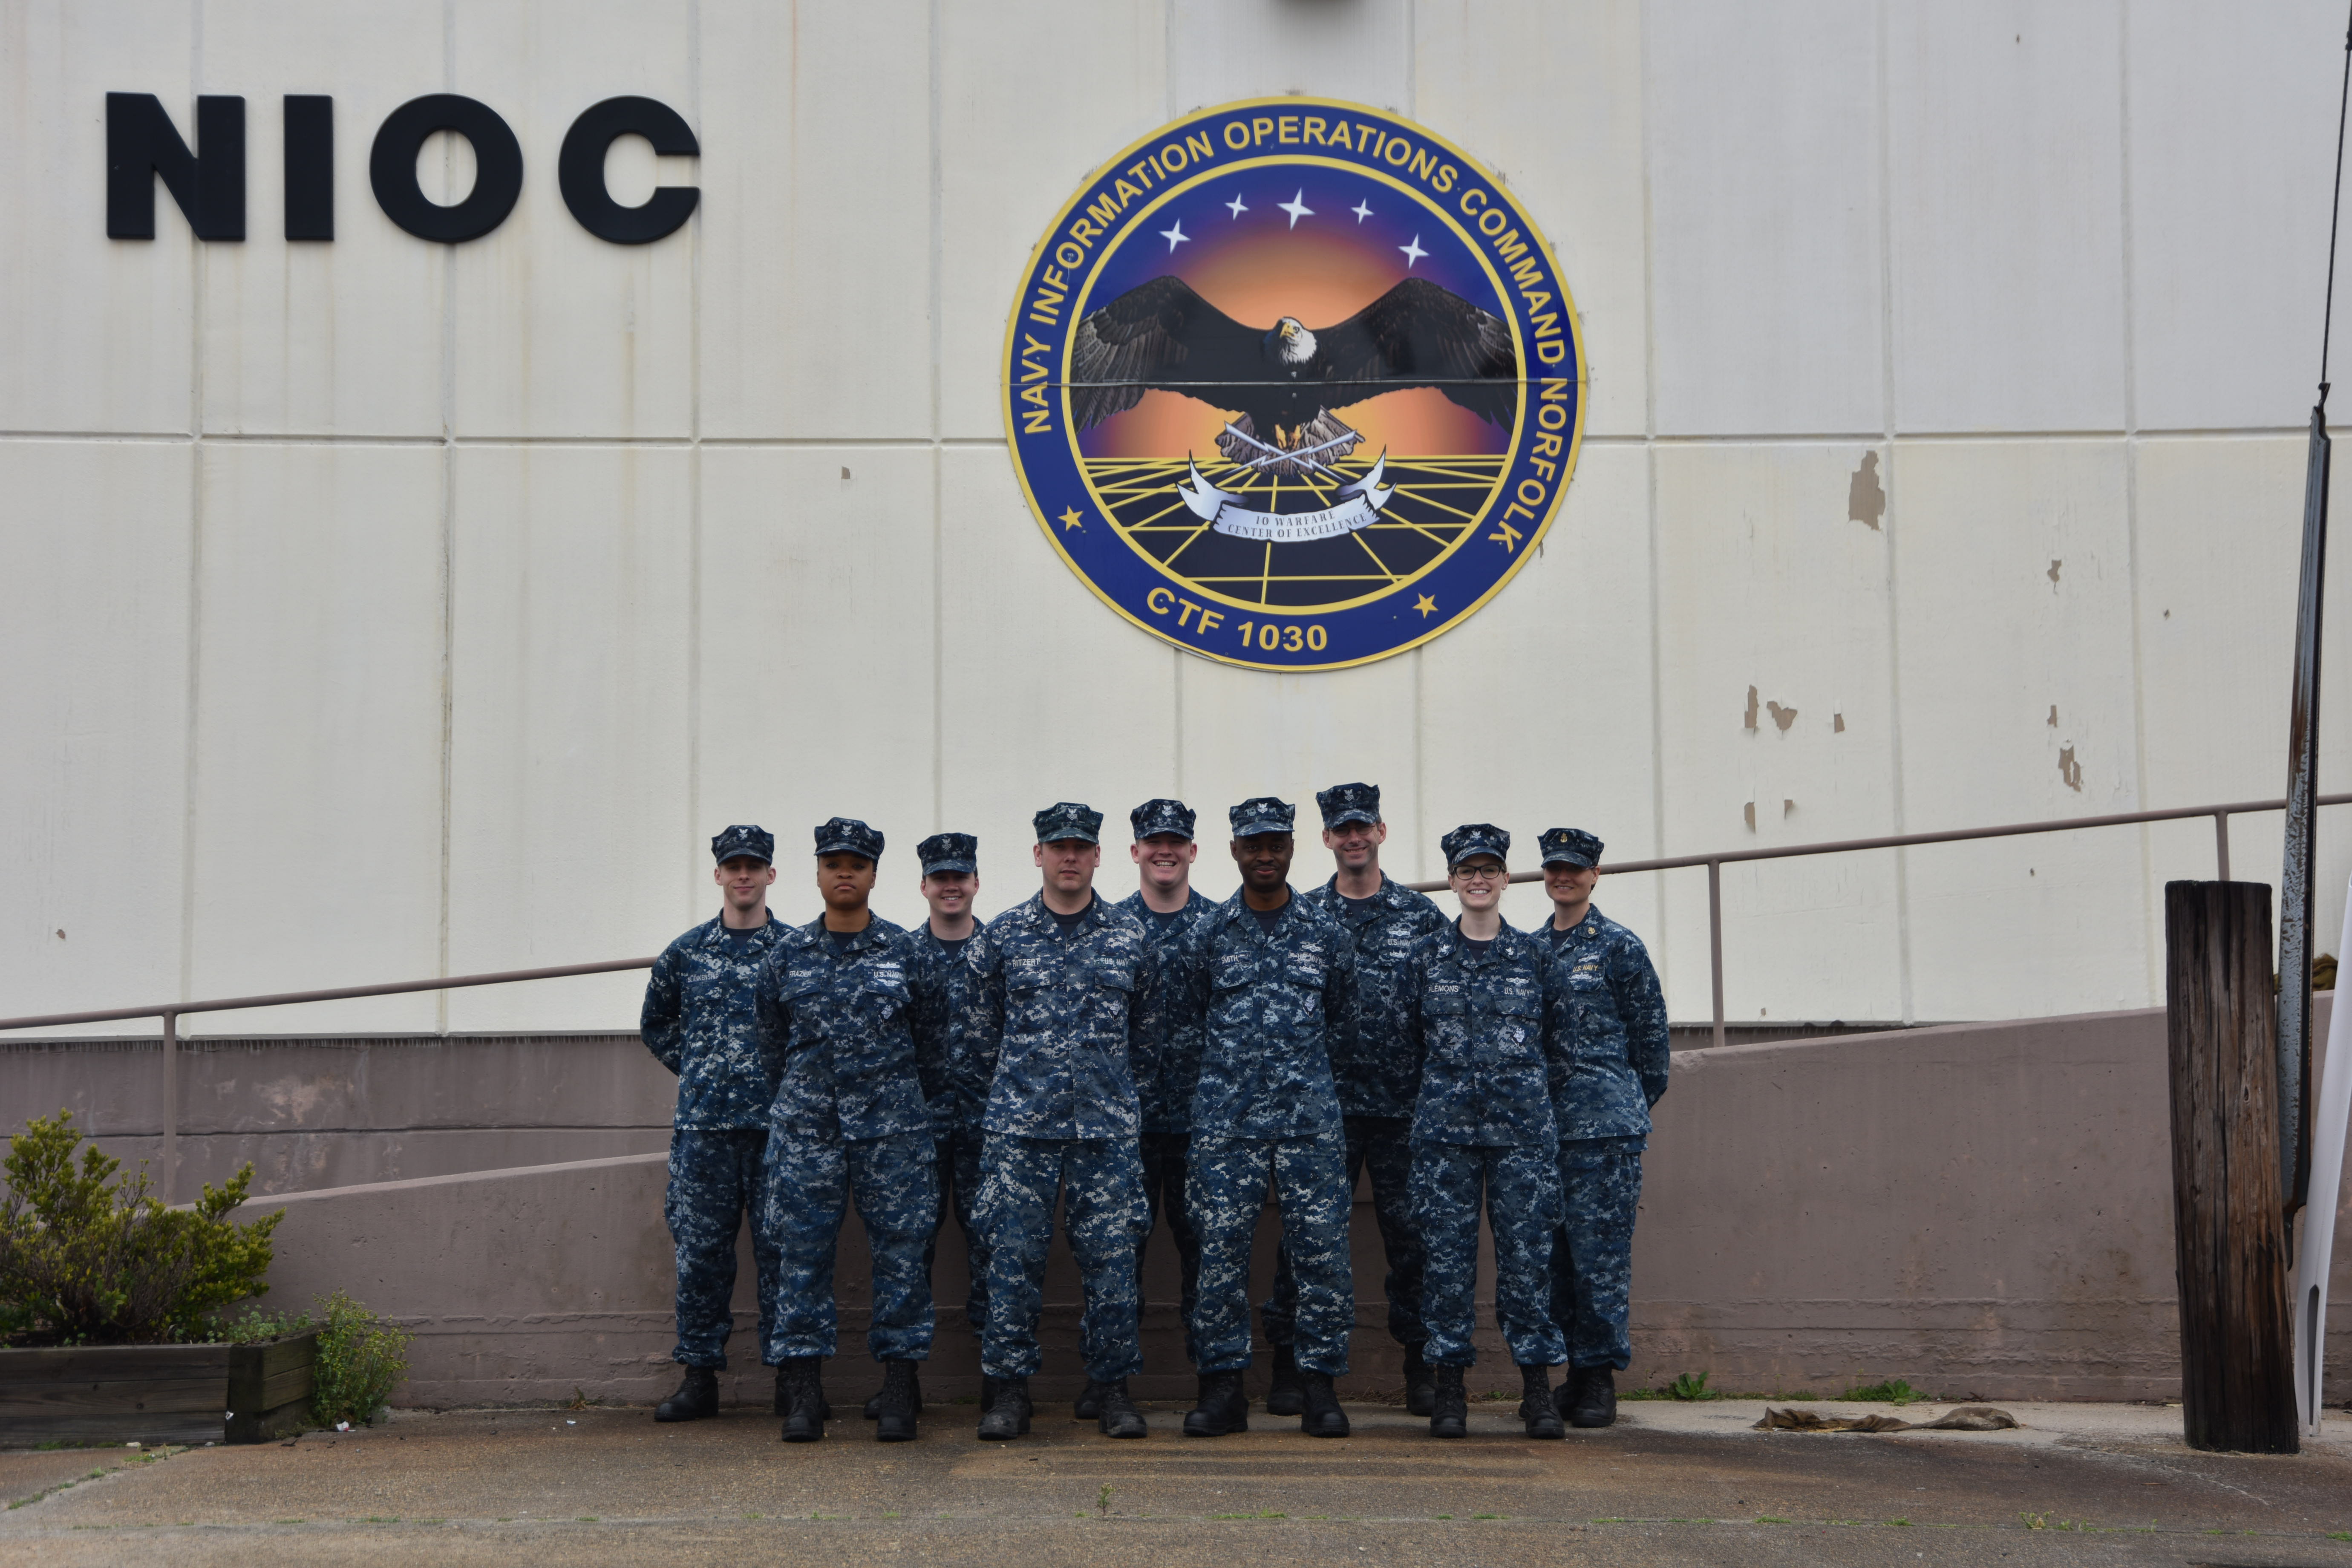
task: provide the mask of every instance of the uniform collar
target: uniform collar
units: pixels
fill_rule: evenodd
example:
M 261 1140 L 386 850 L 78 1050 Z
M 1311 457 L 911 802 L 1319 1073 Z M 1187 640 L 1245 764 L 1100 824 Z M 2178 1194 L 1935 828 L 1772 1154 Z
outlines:
M 1041 889 L 1022 906 L 1020 912 L 1025 915 L 1029 924 L 1037 929 L 1058 928 L 1059 917 L 1045 904 Z M 1094 890 L 1091 901 L 1073 929 L 1074 931 L 1087 930 L 1102 922 L 1108 903 L 1098 889 Z M 999 916 L 1000 921 L 1007 917 Z
M 892 932 L 880 916 L 869 910 L 868 923 L 861 931 L 850 934 L 846 942 L 839 944 L 842 951 L 851 954 L 858 954 L 886 940 Z M 833 946 L 833 936 L 823 922 L 822 915 L 799 930 L 813 944 Z
M 784 928 L 772 909 L 767 922 L 762 926 L 755 929 L 749 940 L 754 947 L 763 947 L 773 942 Z M 730 941 L 722 914 L 707 922 L 699 945 L 709 947 L 725 943 Z
M 1247 906 L 1242 890 L 1237 889 L 1223 905 L 1223 918 L 1229 921 L 1249 921 L 1254 925 L 1257 924 L 1260 912 Z M 1278 912 L 1280 916 L 1286 917 L 1296 913 L 1303 914 L 1300 905 L 1302 897 L 1295 887 L 1286 884 L 1290 896 Z
M 1457 916 L 1446 925 L 1447 938 L 1459 952 L 1462 962 L 1474 967 L 1483 966 L 1514 952 L 1522 935 L 1505 917 L 1496 937 L 1490 941 L 1483 954 L 1470 944 L 1472 941 L 1462 934 Z
M 1375 893 L 1362 902 L 1385 910 L 1392 910 L 1404 906 L 1406 890 L 1383 870 L 1381 882 Z M 1343 911 L 1360 901 L 1347 898 L 1338 889 L 1336 872 L 1322 887 L 1321 890 L 1328 894 L 1334 910 Z

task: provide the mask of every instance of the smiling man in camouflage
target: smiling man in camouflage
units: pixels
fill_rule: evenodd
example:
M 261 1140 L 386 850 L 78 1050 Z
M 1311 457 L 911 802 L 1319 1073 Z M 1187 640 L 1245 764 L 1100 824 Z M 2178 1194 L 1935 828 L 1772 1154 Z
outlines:
M 1089 1384 L 1083 1397 L 1108 1437 L 1142 1438 L 1148 1430 L 1126 1384 L 1138 1369 L 1136 1249 L 1148 1215 L 1138 1147 L 1139 1101 L 1129 1062 L 1143 1043 L 1136 999 L 1152 987 L 1157 962 L 1139 920 L 1095 894 L 1101 813 L 1065 801 L 1034 814 L 1041 893 L 995 919 L 965 950 L 974 992 L 959 1047 L 967 1081 L 988 1083 L 982 1189 L 975 1216 L 989 1242 L 989 1303 L 982 1352 L 985 1405 L 977 1436 L 997 1441 L 1027 1433 L 1034 1411 L 1027 1382 L 1043 1362 L 1036 1335 L 1056 1200 L 1080 1274 L 1085 1306 L 1080 1338 Z
M 1232 849 L 1244 881 L 1233 898 L 1200 920 L 1183 954 L 1192 1006 L 1204 1016 L 1202 1056 L 1194 1098 L 1189 1205 L 1202 1238 L 1194 1335 L 1199 1346 L 1200 1394 L 1183 1426 L 1187 1436 L 1222 1436 L 1248 1426 L 1242 1378 L 1252 1359 L 1248 1289 L 1254 1234 L 1271 1187 L 1296 1279 L 1296 1341 L 1303 1432 L 1318 1436 L 1348 1436 L 1350 1426 L 1331 1382 L 1346 1373 L 1354 1308 L 1349 1229 L 1350 1206 L 1339 1102 L 1332 1083 L 1331 1046 L 1351 1028 L 1355 985 L 1353 946 L 1339 922 L 1288 886 L 1295 807 L 1274 797 L 1255 797 L 1230 809 Z
M 1407 1022 L 1402 999 L 1411 955 L 1422 940 L 1447 928 L 1446 917 L 1429 898 L 1385 876 L 1379 858 L 1387 836 L 1378 785 L 1353 782 L 1318 792 L 1324 843 L 1335 858 L 1335 876 L 1304 896 L 1348 930 L 1355 954 L 1357 1005 L 1354 1030 L 1332 1040 L 1332 1068 L 1342 1115 L 1348 1190 L 1352 1195 L 1361 1173 L 1369 1171 L 1372 1206 L 1388 1265 L 1383 1283 L 1390 1335 L 1403 1348 L 1407 1409 L 1414 1415 L 1431 1414 L 1434 1378 L 1423 1353 L 1428 1333 L 1423 1312 L 1425 1258 L 1410 1197 L 1411 1128 L 1419 1085 L 1420 1048 Z M 1276 1359 L 1266 1405 L 1270 1414 L 1294 1414 L 1300 1407 L 1291 1352 L 1296 1289 L 1286 1251 L 1262 1315 Z
M 710 842 L 723 905 L 719 915 L 675 940 L 654 964 L 641 1012 L 641 1037 L 657 1059 L 678 1078 L 664 1212 L 676 1246 L 677 1343 L 672 1358 L 687 1369 L 680 1387 L 656 1408 L 656 1421 L 674 1422 L 714 1416 L 718 1408 L 717 1372 L 724 1369 L 737 1268 L 737 1238 L 747 1215 L 756 1215 L 761 1158 L 781 1061 L 759 1038 L 753 997 L 759 969 L 784 928 L 771 919 L 765 895 L 775 878 L 772 836 L 755 825 L 730 826 Z M 752 1229 L 763 1349 L 771 1330 L 779 1260 L 772 1238 L 754 1223 Z

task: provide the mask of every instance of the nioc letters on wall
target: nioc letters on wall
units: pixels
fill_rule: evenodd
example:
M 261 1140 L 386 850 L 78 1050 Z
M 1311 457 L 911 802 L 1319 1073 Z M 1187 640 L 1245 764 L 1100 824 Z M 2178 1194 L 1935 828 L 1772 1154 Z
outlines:
M 1499 593 L 1541 541 L 1570 479 L 1584 418 L 1588 371 L 1575 310 L 1550 247 L 1511 193 L 1476 161 L 1421 126 L 1357 104 L 1287 96 L 1204 110 L 1164 127 L 1109 161 L 1057 216 L 1031 257 L 1009 326 L 1003 364 L 1008 439 L 1035 519 L 1066 563 L 1108 605 L 1138 627 L 1197 655 L 1248 668 L 1299 672 L 1363 664 L 1417 646 L 1460 624 Z
M 497 111 L 475 99 L 443 93 L 418 97 L 393 110 L 376 132 L 369 159 L 370 186 L 390 221 L 419 238 L 453 245 L 480 237 L 495 230 L 512 210 L 523 186 L 524 153 L 513 132 Z M 107 235 L 115 239 L 153 239 L 155 184 L 160 181 L 202 241 L 242 241 L 247 237 L 245 98 L 207 94 L 195 100 L 195 145 L 191 149 L 155 95 L 111 92 L 107 95 Z M 602 100 L 579 114 L 563 139 L 557 159 L 558 185 L 568 210 L 588 232 L 614 244 L 650 244 L 679 229 L 698 204 L 697 186 L 661 186 L 641 205 L 624 206 L 613 199 L 603 178 L 606 151 L 621 135 L 642 135 L 659 155 L 698 156 L 700 149 L 693 132 L 675 110 L 656 100 L 624 96 Z M 285 238 L 330 242 L 334 237 L 334 122 L 331 97 L 289 94 L 283 99 Z M 428 137 L 444 131 L 463 136 L 472 147 L 478 172 L 466 199 L 447 206 L 427 198 L 416 182 L 415 161 Z

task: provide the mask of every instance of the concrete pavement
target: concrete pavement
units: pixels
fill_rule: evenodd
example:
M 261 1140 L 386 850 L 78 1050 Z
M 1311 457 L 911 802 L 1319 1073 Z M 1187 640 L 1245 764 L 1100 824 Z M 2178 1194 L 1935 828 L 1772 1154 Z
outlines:
M 841 1377 L 833 1392 L 846 1414 L 820 1445 L 782 1446 L 772 1416 L 746 1408 L 706 1423 L 660 1427 L 642 1407 L 403 1413 L 386 1428 L 243 1448 L 64 1450 L 0 1454 L 0 1563 L 528 1563 L 866 1561 L 1045 1565 L 1118 1560 L 1173 1563 L 1890 1563 L 2352 1564 L 2352 1418 L 2333 1416 L 2326 1441 L 2292 1459 L 2198 1455 L 2180 1444 L 2177 1407 L 2013 1404 L 2017 1432 L 1818 1436 L 1751 1432 L 1761 1403 L 1628 1404 L 1618 1427 L 1544 1445 L 1523 1439 L 1507 1401 L 1475 1405 L 1468 1440 L 1440 1444 L 1394 1405 L 1352 1405 L 1356 1436 L 1319 1441 L 1259 1414 L 1251 1433 L 1216 1441 L 1182 1438 L 1180 1406 L 1154 1407 L 1148 1441 L 1113 1444 L 1051 1405 L 1027 1440 L 979 1444 L 972 1405 L 930 1406 L 920 1442 L 880 1447 L 854 1414 L 865 1380 Z M 1929 1420 L 1947 1405 L 1913 1405 L 1904 1416 Z M 1821 1403 L 1822 1414 L 1887 1409 Z

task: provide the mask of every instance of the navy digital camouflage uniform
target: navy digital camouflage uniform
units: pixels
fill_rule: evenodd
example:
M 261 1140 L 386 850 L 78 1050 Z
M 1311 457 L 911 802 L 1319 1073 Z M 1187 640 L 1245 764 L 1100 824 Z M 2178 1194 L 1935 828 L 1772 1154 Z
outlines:
M 848 1204 L 854 1202 L 870 1244 L 873 1290 L 867 1347 L 877 1360 L 927 1360 L 934 1328 L 931 1289 L 923 1258 L 936 1226 L 939 1202 L 932 1124 L 916 1067 L 904 929 L 870 913 L 866 928 L 846 935 L 827 931 L 823 917 L 786 933 L 762 966 L 756 993 L 762 1046 L 782 1058 L 782 1079 L 772 1107 L 763 1174 L 761 1216 L 781 1255 L 781 1289 L 768 1348 L 771 1362 L 835 1353 L 837 1321 L 833 1279 L 838 1235 Z M 843 850 L 879 860 L 883 836 L 861 823 L 836 818 L 817 831 L 817 854 Z
M 669 944 L 653 966 L 641 1011 L 641 1037 L 652 1054 L 679 1079 L 669 1155 L 664 1215 L 676 1247 L 677 1362 L 690 1367 L 724 1369 L 737 1268 L 737 1235 L 750 1215 L 759 1290 L 760 1348 L 771 1332 L 779 1260 L 772 1239 L 756 1223 L 761 1159 L 781 1060 L 762 1049 L 755 1021 L 754 991 L 761 964 L 786 928 L 772 919 L 761 927 L 732 934 L 721 916 L 692 929 Z M 745 856 L 772 861 L 773 837 L 755 826 L 730 826 L 711 841 L 717 861 Z
M 1628 1329 L 1632 1242 L 1641 1186 L 1641 1158 L 1651 1126 L 1649 1110 L 1666 1090 L 1669 1072 L 1669 1031 L 1663 994 L 1643 944 L 1634 934 L 1590 906 L 1584 919 L 1564 934 L 1541 926 L 1532 934 L 1550 947 L 1550 1022 L 1564 1048 L 1555 1066 L 1553 1097 L 1559 1134 L 1559 1163 L 1566 1223 L 1555 1238 L 1552 1271 L 1554 1320 L 1566 1334 L 1570 1363 L 1577 1368 L 1627 1367 L 1632 1354 Z M 1545 859 L 1597 866 L 1602 845 L 1589 833 L 1555 828 L 1541 836 Z
M 1181 1318 L 1184 1327 L 1187 1358 L 1198 1363 L 1198 1347 L 1192 1329 L 1197 1300 L 1199 1242 L 1184 1194 L 1189 1178 L 1192 1101 L 1200 1069 L 1202 1019 L 1185 1001 L 1181 956 L 1191 931 L 1204 914 L 1217 908 L 1216 901 L 1188 887 L 1188 904 L 1174 915 L 1161 916 L 1149 908 L 1139 890 L 1118 906 L 1139 919 L 1154 948 L 1159 967 L 1157 984 L 1139 999 L 1144 1044 L 1132 1066 L 1140 1104 L 1141 1130 L 1139 1148 L 1148 1208 L 1146 1242 L 1163 1212 L 1179 1258 Z M 1179 801 L 1154 798 L 1129 813 L 1136 840 L 1171 832 L 1192 839 L 1196 814 Z M 1144 1248 L 1139 1246 L 1139 1271 Z
M 1254 1234 L 1271 1184 L 1295 1279 L 1295 1358 L 1300 1368 L 1333 1376 L 1346 1373 L 1354 1309 L 1349 1226 L 1351 1205 L 1339 1103 L 1331 1071 L 1332 1041 L 1351 1027 L 1355 989 L 1353 944 L 1339 921 L 1294 889 L 1268 932 L 1238 891 L 1198 921 L 1184 953 L 1192 1005 L 1205 1016 L 1201 1067 L 1192 1105 L 1192 1163 L 1187 1194 L 1201 1247 L 1193 1336 L 1201 1374 L 1242 1370 L 1251 1364 L 1248 1285 Z M 1291 831 L 1292 807 L 1261 797 L 1232 809 L 1234 837 Z
M 1113 1384 L 1140 1369 L 1135 1252 L 1148 1220 L 1138 1148 L 1139 1104 L 1129 1062 L 1141 1025 L 1134 999 L 1153 985 L 1157 963 L 1139 921 L 1097 895 L 1066 932 L 1039 894 L 997 918 L 965 950 L 974 991 L 961 1040 L 967 1080 L 988 1082 L 982 1188 L 975 1216 L 989 1243 L 989 1307 L 982 1343 L 982 1373 L 996 1378 L 1027 1377 L 1043 1364 L 1036 1332 L 1056 1200 L 1066 1202 L 1064 1222 L 1082 1283 L 1081 1351 L 1090 1379 Z M 1035 816 L 1039 843 L 1077 837 L 1096 842 L 1101 814 L 1063 802 Z
M 988 1246 L 972 1215 L 979 1185 L 983 1137 L 981 1120 L 986 1085 L 975 1089 L 954 1076 L 955 1043 L 971 999 L 970 971 L 961 960 L 963 943 L 950 944 L 933 934 L 927 919 L 908 934 L 907 959 L 918 1072 L 936 1131 L 940 1203 L 938 1225 L 943 1227 L 951 1213 L 965 1238 L 969 1268 L 966 1321 L 977 1335 L 985 1321 Z M 924 877 L 952 870 L 976 874 L 976 838 L 971 835 L 945 832 L 922 840 L 916 848 Z M 927 1276 L 935 1266 L 937 1228 L 924 1258 Z M 984 923 L 974 919 L 974 935 Z
M 1555 1047 L 1546 1026 L 1549 956 L 1540 939 L 1504 924 L 1482 952 L 1454 924 L 1420 942 L 1408 966 L 1402 1000 L 1410 1026 L 1422 1046 L 1422 1079 L 1412 1133 L 1413 1210 L 1428 1256 L 1423 1309 L 1429 1333 L 1424 1353 L 1433 1365 L 1474 1365 L 1475 1306 L 1482 1193 L 1496 1245 L 1496 1315 L 1515 1364 L 1553 1366 L 1567 1360 L 1562 1333 L 1550 1318 L 1549 1275 L 1553 1233 L 1562 1221 L 1556 1127 L 1550 1091 Z M 1506 857 L 1509 835 L 1489 824 L 1459 827 L 1443 841 L 1449 868 L 1475 856 Z
M 1423 1316 L 1424 1251 L 1412 1215 L 1410 1127 L 1418 1088 L 1419 1049 L 1404 1017 L 1402 994 L 1410 957 L 1420 942 L 1447 927 L 1447 916 L 1427 897 L 1383 876 L 1378 893 L 1361 901 L 1340 896 L 1336 877 L 1306 896 L 1348 928 L 1355 948 L 1358 1012 L 1352 1037 L 1332 1042 L 1333 1070 L 1343 1118 L 1348 1189 L 1352 1197 L 1360 1173 L 1369 1171 L 1374 1216 L 1381 1236 L 1387 1268 L 1383 1283 L 1390 1334 L 1401 1346 L 1418 1347 L 1427 1336 Z M 1378 786 L 1354 783 L 1318 793 L 1327 829 L 1353 821 L 1381 821 Z M 1295 1286 L 1286 1254 L 1279 1258 L 1273 1290 L 1261 1314 L 1273 1344 L 1290 1344 Z

